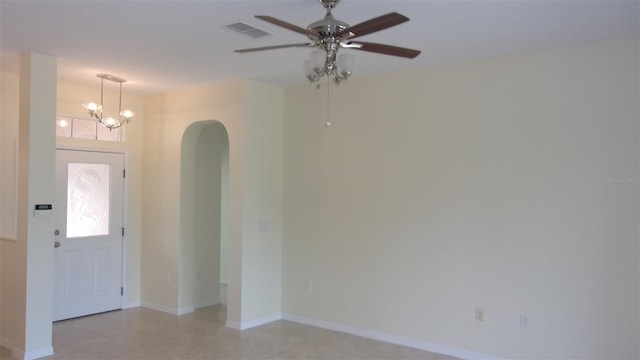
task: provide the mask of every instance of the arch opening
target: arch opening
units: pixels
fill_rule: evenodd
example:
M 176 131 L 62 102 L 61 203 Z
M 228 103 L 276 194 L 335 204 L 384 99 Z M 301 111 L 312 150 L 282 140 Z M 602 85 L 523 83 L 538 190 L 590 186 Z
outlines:
M 180 229 L 179 254 L 179 280 L 178 298 L 179 308 L 191 310 L 220 304 L 225 307 L 227 303 L 226 289 L 228 285 L 227 268 L 227 250 L 229 242 L 229 141 L 225 127 L 219 121 L 207 120 L 191 124 L 185 131 L 181 144 Z

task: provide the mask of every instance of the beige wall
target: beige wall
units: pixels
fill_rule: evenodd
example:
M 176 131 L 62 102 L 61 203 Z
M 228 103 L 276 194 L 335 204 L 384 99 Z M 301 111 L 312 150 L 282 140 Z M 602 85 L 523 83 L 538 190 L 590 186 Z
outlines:
M 15 310 L 25 300 L 18 294 L 20 273 L 19 269 L 23 266 L 22 261 L 16 254 L 16 209 L 15 192 L 16 163 L 14 147 L 18 138 L 18 118 L 19 84 L 17 73 L 2 73 L 0 80 L 2 84 L 1 103 L 0 130 L 0 195 L 2 199 L 0 207 L 0 274 L 0 342 L 11 347 L 19 337 L 20 323 L 24 321 Z M 124 141 L 120 143 L 99 142 L 77 139 L 56 138 L 56 146 L 64 148 L 124 152 L 126 165 L 129 170 L 125 185 L 127 203 L 125 217 L 126 236 L 124 242 L 124 275 L 123 284 L 125 288 L 123 307 L 140 306 L 140 267 L 141 197 L 142 122 L 144 117 L 142 96 L 125 91 L 124 102 L 137 112 L 136 116 L 124 131 Z M 88 117 L 81 104 L 99 96 L 99 83 L 96 79 L 96 87 L 89 87 L 57 82 L 57 97 L 52 97 L 56 103 L 56 113 L 84 118 Z M 35 264 L 39 269 L 42 265 Z M 56 118 L 51 118 L 53 124 Z M 48 176 L 46 182 L 50 183 Z
M 311 320 L 408 339 L 416 344 L 436 344 L 461 355 L 464 351 L 508 358 L 638 358 L 639 350 L 639 129 L 639 77 L 638 38 L 445 66 L 397 75 L 355 78 L 331 89 L 331 128 L 325 128 L 325 90 L 318 91 L 311 86 L 288 89 L 285 96 L 284 177 L 283 313 Z M 477 322 L 474 317 L 476 306 L 485 310 L 485 322 Z M 527 329 L 520 327 L 521 314 L 528 318 Z
M 9 348 L 19 346 L 20 331 L 25 327 L 18 324 L 22 317 L 16 309 L 20 309 L 24 301 L 23 274 L 18 274 L 18 269 L 22 268 L 24 260 L 18 258 L 17 229 L 17 191 L 16 187 L 17 165 L 17 152 L 19 104 L 19 74 L 2 72 L 0 76 L 1 87 L 0 100 L 0 344 Z
M 283 143 L 284 91 L 261 83 L 250 83 L 245 88 L 245 96 L 246 100 L 244 158 L 246 163 L 244 175 L 245 191 L 243 202 L 244 215 L 243 228 L 243 282 L 242 286 L 243 323 L 254 324 L 279 318 L 281 311 L 282 247 L 282 207 L 283 189 L 282 185 L 283 163 Z
M 150 120 L 146 123 L 143 170 L 144 176 L 143 196 L 147 208 L 143 214 L 142 271 L 142 305 L 177 313 L 189 312 L 193 307 L 192 299 L 184 299 L 179 303 L 179 284 L 192 283 L 192 273 L 179 278 L 180 249 L 180 171 L 181 147 L 185 130 L 194 123 L 207 120 L 218 121 L 225 127 L 229 137 L 230 163 L 237 164 L 230 169 L 231 193 L 232 202 L 238 204 L 242 191 L 242 121 L 243 111 L 241 102 L 242 86 L 238 83 L 228 83 L 195 89 L 149 96 L 145 104 L 145 112 Z M 239 287 L 240 230 L 239 225 L 242 220 L 241 208 L 237 205 L 229 210 L 233 229 L 230 240 L 238 245 L 234 249 L 233 273 Z M 239 320 L 240 312 L 239 307 L 230 306 L 230 311 Z M 188 289 L 184 289 L 182 297 L 194 295 Z M 235 295 L 239 301 L 239 288 Z
M 331 90 L 331 128 L 324 128 L 326 92 L 310 86 L 284 90 L 252 82 L 232 82 L 144 97 L 133 94 L 125 96 L 138 115 L 126 129 L 124 144 L 99 145 L 75 140 L 58 141 L 59 146 L 125 151 L 131 169 L 127 181 L 126 306 L 145 305 L 178 314 L 194 307 L 194 271 L 186 271 L 185 222 L 181 222 L 181 150 L 186 129 L 201 121 L 219 121 L 229 136 L 229 182 L 228 243 L 229 325 L 243 329 L 285 314 L 409 340 L 419 345 L 436 344 L 448 350 L 513 358 L 637 358 L 640 319 L 639 230 L 639 99 L 638 38 L 579 47 L 442 66 L 396 75 L 354 78 Z M 15 322 L 9 315 L 21 300 L 5 295 L 15 290 L 15 258 L 10 250 L 15 236 L 13 190 L 15 186 L 14 142 L 17 137 L 17 74 L 1 74 L 0 208 L 1 340 L 12 340 Z M 78 106 L 90 88 L 58 83 L 58 113 L 84 116 Z M 485 322 L 474 321 L 475 307 L 485 309 Z M 521 314 L 528 318 L 527 328 L 520 328 Z
M 0 172 L 0 237 L 4 239 L 16 239 L 16 194 L 15 190 L 16 182 L 17 156 L 19 92 L 19 74 L 3 72 L 0 75 L 0 133 L 0 159 L 2 167 L 2 172 Z
M 195 277 L 192 266 L 192 252 L 189 236 L 189 219 L 181 217 L 181 182 L 194 180 L 180 177 L 182 143 L 185 132 L 189 127 L 204 121 L 217 121 L 225 127 L 229 141 L 229 241 L 227 253 L 228 305 L 228 324 L 234 327 L 246 327 L 280 313 L 280 300 L 281 193 L 282 145 L 278 138 L 282 131 L 282 90 L 250 82 L 232 82 L 150 96 L 146 100 L 145 113 L 148 120 L 145 124 L 144 175 L 143 197 L 145 201 L 142 253 L 143 305 L 175 313 L 189 312 L 193 307 L 193 284 Z M 271 227 L 258 233 L 259 219 L 271 219 Z M 258 256 L 264 246 L 278 257 Z M 260 271 L 261 278 L 256 278 L 255 271 Z
M 53 218 L 34 218 L 33 211 L 35 204 L 53 204 L 54 184 L 48 180 L 54 175 L 55 124 L 46 120 L 55 116 L 56 72 L 56 59 L 48 55 L 36 54 L 24 54 L 20 59 L 20 74 L 2 73 L 2 109 L 0 121 L 2 130 L 0 137 L 2 144 L 0 152 L 0 196 L 2 200 L 0 230 L 0 344 L 13 350 L 15 356 L 32 358 L 52 354 L 51 337 L 52 291 L 51 270 L 53 261 Z

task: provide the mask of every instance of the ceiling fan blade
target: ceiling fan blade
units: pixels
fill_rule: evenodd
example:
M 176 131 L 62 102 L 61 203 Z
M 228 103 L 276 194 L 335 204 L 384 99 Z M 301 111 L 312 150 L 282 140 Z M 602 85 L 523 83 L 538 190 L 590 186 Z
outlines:
M 299 47 L 308 47 L 315 46 L 314 44 L 310 43 L 300 43 L 296 44 L 278 45 L 264 47 L 252 48 L 234 50 L 234 52 L 239 53 L 243 53 L 259 51 L 278 49 L 284 48 Z
M 422 51 L 412 49 L 388 45 L 375 43 L 365 42 L 359 42 L 351 42 L 347 43 L 344 47 L 357 49 L 359 50 L 389 55 L 407 58 L 414 58 L 418 56 Z
M 262 20 L 284 28 L 309 36 L 317 37 L 318 35 L 306 29 L 273 17 L 264 15 L 256 15 L 255 17 Z
M 349 39 L 365 35 L 398 25 L 407 21 L 409 21 L 409 18 L 396 12 L 392 12 L 363 22 L 345 29 L 337 36 L 343 39 Z

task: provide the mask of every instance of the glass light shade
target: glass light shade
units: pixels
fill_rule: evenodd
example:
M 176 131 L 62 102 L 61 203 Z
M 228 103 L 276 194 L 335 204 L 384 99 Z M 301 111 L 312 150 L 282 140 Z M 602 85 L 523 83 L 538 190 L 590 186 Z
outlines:
M 323 69 L 325 67 L 326 59 L 326 55 L 325 51 L 321 50 L 318 49 L 311 52 L 311 58 L 314 69 L 319 68 Z
M 106 126 L 109 127 L 113 127 L 118 125 L 118 121 L 111 117 L 109 117 L 103 121 Z
M 313 73 L 313 64 L 311 59 L 306 59 L 305 61 L 304 59 L 303 70 L 305 75 L 307 76 Z
M 67 120 L 64 119 L 60 119 L 58 123 L 58 126 L 62 128 L 64 128 L 68 126 L 69 125 L 67 121 Z
M 132 118 L 135 114 L 135 113 L 130 110 L 123 110 L 120 112 L 120 116 L 121 116 L 126 120 L 128 120 Z
M 353 69 L 354 62 L 355 56 L 352 54 L 347 53 L 343 53 L 338 56 L 338 65 L 341 72 L 351 74 Z
M 90 102 L 86 104 L 83 104 L 83 108 L 84 107 L 91 112 L 95 112 L 100 109 L 102 107 L 93 102 Z

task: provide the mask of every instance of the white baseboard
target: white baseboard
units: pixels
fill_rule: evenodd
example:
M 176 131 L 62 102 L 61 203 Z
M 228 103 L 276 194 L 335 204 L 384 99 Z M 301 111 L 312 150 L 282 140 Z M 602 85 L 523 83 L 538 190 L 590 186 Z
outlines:
M 14 342 L 4 337 L 0 337 L 0 346 L 7 349 L 11 351 L 11 357 L 18 359 L 31 360 L 49 356 L 54 354 L 53 347 L 48 347 L 30 351 L 26 352 L 22 349 L 20 349 L 16 346 Z
M 215 305 L 220 304 L 220 298 L 218 297 L 219 298 L 207 299 L 209 300 L 200 301 L 194 304 L 194 308 L 196 309 L 204 307 L 211 306 Z
M 147 308 L 175 315 L 183 315 L 194 311 L 194 307 L 184 307 L 180 308 L 176 307 L 171 307 L 163 305 L 156 304 L 149 302 L 143 301 L 141 306 Z
M 238 322 L 226 320 L 225 326 L 236 330 L 244 330 L 263 325 L 282 319 L 282 314 L 274 314 L 269 316 L 249 321 Z
M 190 313 L 192 313 L 195 311 L 194 307 L 180 307 L 182 308 L 177 308 L 177 315 L 182 315 Z
M 242 330 L 242 327 L 240 322 L 231 321 L 227 320 L 225 323 L 225 326 L 232 329 L 237 330 Z
M 132 308 L 141 307 L 141 305 L 140 301 L 134 301 L 136 302 L 131 302 L 123 304 L 122 310 L 123 309 L 128 309 Z
M 25 352 L 20 351 L 19 354 L 14 351 L 12 351 L 12 356 L 21 355 L 24 360 L 29 360 L 38 359 L 44 357 L 50 356 L 54 354 L 53 347 L 49 347 Z M 20 359 L 21 357 L 17 357 Z
M 336 323 L 290 314 L 283 314 L 282 319 L 303 324 L 326 329 L 380 341 L 445 355 L 451 356 L 464 359 L 487 359 L 496 360 L 500 358 L 490 355 L 482 354 L 444 345 L 436 344 L 415 339 L 398 336 Z

